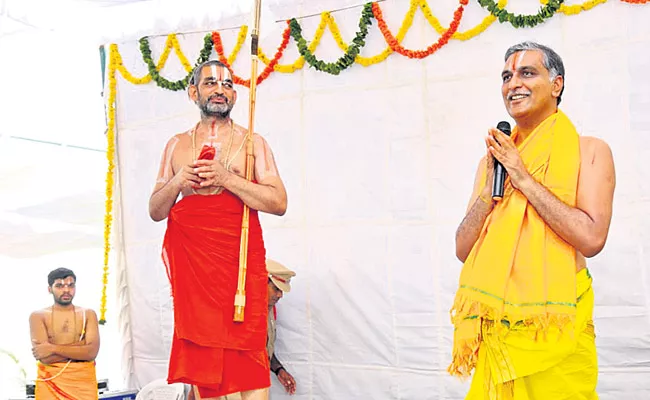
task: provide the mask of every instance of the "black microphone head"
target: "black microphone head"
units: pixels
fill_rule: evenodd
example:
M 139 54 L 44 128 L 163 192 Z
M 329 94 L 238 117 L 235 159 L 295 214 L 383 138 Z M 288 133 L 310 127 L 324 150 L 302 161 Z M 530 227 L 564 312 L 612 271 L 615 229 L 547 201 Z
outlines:
M 497 125 L 497 129 L 501 131 L 505 134 L 509 136 L 510 136 L 511 132 L 511 128 L 510 124 L 506 121 L 500 121 Z

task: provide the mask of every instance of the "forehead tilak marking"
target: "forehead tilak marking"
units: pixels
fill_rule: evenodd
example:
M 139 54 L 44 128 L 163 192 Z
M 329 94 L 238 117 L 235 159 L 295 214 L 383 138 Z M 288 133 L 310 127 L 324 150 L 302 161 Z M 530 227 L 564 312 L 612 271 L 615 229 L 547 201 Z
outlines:
M 519 68 L 520 68 L 523 62 L 523 58 L 525 57 L 526 51 L 527 50 L 523 50 L 521 51 L 515 52 L 510 58 L 510 62 L 507 66 L 510 70 L 510 71 L 514 73 Z
M 220 81 L 231 80 L 232 82 L 232 78 L 230 72 L 227 68 L 219 66 L 218 66 L 214 64 L 212 65 L 211 66 L 211 72 L 213 77 Z
M 516 61 L 517 61 L 516 67 L 517 69 L 521 67 L 525 56 L 527 51 L 526 50 L 522 50 L 524 51 L 519 52 L 519 57 L 516 57 Z

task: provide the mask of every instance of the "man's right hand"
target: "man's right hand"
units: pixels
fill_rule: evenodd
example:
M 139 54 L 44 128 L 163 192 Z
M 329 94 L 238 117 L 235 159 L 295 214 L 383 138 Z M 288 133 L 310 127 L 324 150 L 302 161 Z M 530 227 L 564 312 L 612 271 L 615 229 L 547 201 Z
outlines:
M 295 380 L 292 375 L 287 372 L 283 367 L 277 374 L 278 379 L 288 393 L 291 395 L 295 394 L 296 388 L 296 384 Z
M 198 188 L 202 180 L 197 174 L 193 172 L 193 168 L 189 165 L 184 165 L 168 182 L 161 182 L 157 183 L 151 196 L 149 202 L 149 214 L 153 221 L 160 221 L 168 217 L 170 211 L 177 199 L 179 194 L 193 188 Z
M 483 225 L 487 217 L 494 207 L 495 202 L 492 197 L 492 191 L 494 176 L 494 169 L 495 163 L 494 158 L 489 150 L 489 144 L 486 137 L 487 154 L 485 158 L 481 160 L 477 168 L 474 181 L 474 187 L 465 217 L 459 226 L 456 232 L 456 256 L 461 262 L 465 262 L 469 254 L 480 234 Z M 482 177 L 485 168 L 485 181 L 482 183 Z
M 489 143 L 487 138 L 485 139 L 487 148 L 486 163 L 486 177 L 485 184 L 482 190 L 479 194 L 480 199 L 486 202 L 492 203 L 492 191 L 494 176 L 495 160 L 489 149 Z
M 40 343 L 34 340 L 31 341 L 33 345 L 32 350 L 33 355 L 36 360 L 41 360 L 51 356 L 54 354 L 53 346 L 48 342 Z
M 170 183 L 181 191 L 199 187 L 199 185 L 203 179 L 199 177 L 197 173 L 194 172 L 194 168 L 190 165 L 185 165 L 175 174 Z

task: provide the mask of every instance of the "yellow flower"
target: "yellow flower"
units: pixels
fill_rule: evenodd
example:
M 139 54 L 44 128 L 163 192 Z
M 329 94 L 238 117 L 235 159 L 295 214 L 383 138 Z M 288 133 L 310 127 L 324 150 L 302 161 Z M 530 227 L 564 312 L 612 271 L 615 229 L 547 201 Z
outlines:
M 122 63 L 117 45 L 113 44 L 110 47 L 110 58 L 108 78 L 109 83 L 108 104 L 107 151 L 107 157 L 108 165 L 106 179 L 105 223 L 104 238 L 104 252 L 102 286 L 102 291 L 100 303 L 100 321 L 105 322 L 106 308 L 106 289 L 108 282 L 110 246 L 110 241 L 112 221 L 113 192 L 115 159 L 115 120 L 116 82 L 116 71 Z
M 567 15 L 576 15 L 584 11 L 587 11 L 598 5 L 606 2 L 608 0 L 590 0 L 580 4 L 575 5 L 571 5 L 561 4 L 559 11 Z M 540 0 L 540 4 L 546 5 L 548 2 L 548 0 Z

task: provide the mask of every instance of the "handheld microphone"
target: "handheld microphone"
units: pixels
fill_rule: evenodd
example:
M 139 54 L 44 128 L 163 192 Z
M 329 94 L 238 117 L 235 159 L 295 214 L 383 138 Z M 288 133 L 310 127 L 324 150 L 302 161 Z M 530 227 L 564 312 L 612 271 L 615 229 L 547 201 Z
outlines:
M 504 194 L 504 185 L 507 174 L 506 170 L 500 162 L 495 159 L 493 187 L 492 190 L 492 196 L 493 200 L 498 201 L 502 199 Z M 511 128 L 509 123 L 505 121 L 502 121 L 497 124 L 497 129 L 510 137 L 511 132 Z

